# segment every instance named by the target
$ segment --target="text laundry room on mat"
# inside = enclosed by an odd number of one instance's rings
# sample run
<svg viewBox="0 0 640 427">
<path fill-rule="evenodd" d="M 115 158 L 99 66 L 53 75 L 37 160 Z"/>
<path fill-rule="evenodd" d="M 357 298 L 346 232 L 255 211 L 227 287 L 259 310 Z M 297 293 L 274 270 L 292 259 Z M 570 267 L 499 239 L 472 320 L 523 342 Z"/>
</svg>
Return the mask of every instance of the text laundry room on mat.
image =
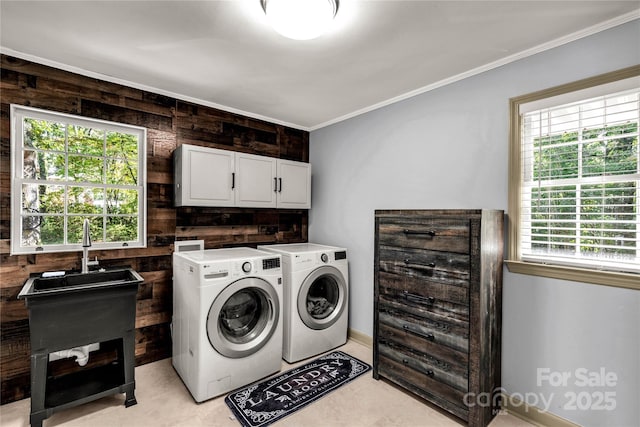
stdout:
<svg viewBox="0 0 640 427">
<path fill-rule="evenodd" d="M 318 358 L 301 366 L 256 384 L 248 386 L 228 395 L 225 400 L 241 424 L 245 427 L 261 427 L 266 426 L 290 414 L 324 396 L 369 371 L 371 367 L 365 363 L 340 351 L 336 351 Z"/>
</svg>

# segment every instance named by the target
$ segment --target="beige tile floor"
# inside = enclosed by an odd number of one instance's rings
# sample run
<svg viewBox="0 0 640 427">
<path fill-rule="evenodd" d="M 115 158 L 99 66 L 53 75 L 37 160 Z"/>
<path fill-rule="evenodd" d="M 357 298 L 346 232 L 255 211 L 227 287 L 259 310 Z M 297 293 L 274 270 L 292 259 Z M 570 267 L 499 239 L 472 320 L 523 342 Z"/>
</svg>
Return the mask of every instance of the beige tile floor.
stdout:
<svg viewBox="0 0 640 427">
<path fill-rule="evenodd" d="M 119 426 L 234 427 L 240 426 L 226 405 L 222 396 L 197 404 L 193 399 L 173 368 L 170 358 L 136 368 L 136 396 L 138 404 L 129 408 L 123 407 L 124 395 L 115 395 L 57 413 L 44 421 L 44 427 L 65 426 L 115 427 Z M 275 423 L 278 427 L 431 427 L 460 426 L 459 422 L 384 381 L 376 381 L 368 373 L 314 403 Z M 0 407 L 0 427 L 21 427 L 29 425 L 30 399 L 23 399 Z M 371 349 L 356 342 L 350 341 L 340 349 L 368 363 L 372 363 Z M 510 414 L 500 414 L 491 422 L 490 427 L 530 427 L 530 424 Z M 283 362 L 283 371 L 295 366 Z"/>
</svg>

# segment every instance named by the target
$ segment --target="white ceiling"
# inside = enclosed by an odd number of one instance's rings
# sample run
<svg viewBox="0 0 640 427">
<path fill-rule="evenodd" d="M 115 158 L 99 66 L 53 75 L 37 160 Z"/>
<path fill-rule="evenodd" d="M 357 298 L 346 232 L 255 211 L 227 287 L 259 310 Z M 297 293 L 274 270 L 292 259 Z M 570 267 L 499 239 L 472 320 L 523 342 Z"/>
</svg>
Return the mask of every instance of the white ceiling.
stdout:
<svg viewBox="0 0 640 427">
<path fill-rule="evenodd" d="M 334 26 L 320 38 L 308 41 L 295 41 L 284 38 L 268 27 L 259 0 L 197 1 L 60 1 L 0 0 L 0 48 L 4 53 L 96 77 L 307 130 L 313 130 L 450 82 L 640 17 L 640 1 L 519 1 L 404 1 L 342 0 Z"/>
</svg>

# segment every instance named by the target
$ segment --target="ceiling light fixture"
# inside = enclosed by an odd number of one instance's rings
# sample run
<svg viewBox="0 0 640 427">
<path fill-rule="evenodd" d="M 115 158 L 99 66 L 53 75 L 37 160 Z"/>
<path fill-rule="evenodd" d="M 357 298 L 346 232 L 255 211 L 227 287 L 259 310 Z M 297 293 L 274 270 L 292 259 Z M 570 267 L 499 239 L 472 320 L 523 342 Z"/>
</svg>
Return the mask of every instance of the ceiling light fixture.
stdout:
<svg viewBox="0 0 640 427">
<path fill-rule="evenodd" d="M 339 5 L 339 0 L 261 0 L 261 4 L 269 22 L 276 31 L 282 35 L 289 38 L 299 40 L 307 40 L 315 38 L 319 36 L 327 30 L 337 13 Z"/>
</svg>

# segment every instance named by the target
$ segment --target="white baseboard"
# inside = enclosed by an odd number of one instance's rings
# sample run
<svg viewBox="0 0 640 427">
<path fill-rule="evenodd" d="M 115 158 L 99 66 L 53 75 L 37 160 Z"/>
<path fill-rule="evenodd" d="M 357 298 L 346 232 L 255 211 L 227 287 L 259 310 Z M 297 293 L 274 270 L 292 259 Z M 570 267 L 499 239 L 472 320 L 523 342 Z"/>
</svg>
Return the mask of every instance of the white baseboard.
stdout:
<svg viewBox="0 0 640 427">
<path fill-rule="evenodd" d="M 579 427 L 579 425 L 549 412 L 543 411 L 536 407 L 528 405 L 521 400 L 512 396 L 503 395 L 502 396 L 502 410 L 503 410 L 536 426 L 549 427 Z"/>
<path fill-rule="evenodd" d="M 349 328 L 348 331 L 348 338 L 352 340 L 368 347 L 371 348 L 373 347 L 373 338 L 363 333 Z"/>
</svg>

